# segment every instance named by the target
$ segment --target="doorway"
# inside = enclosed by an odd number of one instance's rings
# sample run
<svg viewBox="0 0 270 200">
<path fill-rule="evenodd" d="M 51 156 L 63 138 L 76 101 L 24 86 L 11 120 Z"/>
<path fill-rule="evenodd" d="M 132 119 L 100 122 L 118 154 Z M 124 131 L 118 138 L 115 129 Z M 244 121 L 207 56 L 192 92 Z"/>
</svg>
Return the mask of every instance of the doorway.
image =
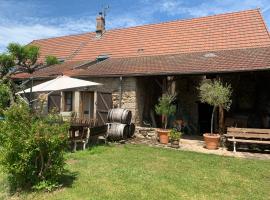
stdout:
<svg viewBox="0 0 270 200">
<path fill-rule="evenodd" d="M 94 112 L 94 93 L 92 92 L 82 92 L 82 117 L 88 119 L 89 119 L 93 118 Z"/>
<path fill-rule="evenodd" d="M 213 107 L 207 104 L 203 103 L 198 103 L 199 123 L 198 122 L 199 128 L 199 134 L 202 135 L 205 133 L 210 133 L 211 131 L 211 117 L 213 109 Z"/>
</svg>

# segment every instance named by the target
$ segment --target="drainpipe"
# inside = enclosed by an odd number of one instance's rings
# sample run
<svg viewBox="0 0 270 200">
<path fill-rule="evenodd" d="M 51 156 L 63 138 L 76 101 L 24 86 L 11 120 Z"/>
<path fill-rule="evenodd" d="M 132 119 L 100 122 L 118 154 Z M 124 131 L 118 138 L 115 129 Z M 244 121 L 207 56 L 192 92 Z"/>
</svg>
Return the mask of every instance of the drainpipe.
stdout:
<svg viewBox="0 0 270 200">
<path fill-rule="evenodd" d="M 119 90 L 119 108 L 121 108 L 122 104 L 122 81 L 123 79 L 121 75 L 120 79 Z"/>
<path fill-rule="evenodd" d="M 32 90 L 33 86 L 33 77 L 31 77 L 30 80 L 31 80 L 31 84 L 29 98 L 29 106 L 32 112 L 33 105 L 33 101 L 32 103 L 33 99 L 33 94 Z"/>
</svg>

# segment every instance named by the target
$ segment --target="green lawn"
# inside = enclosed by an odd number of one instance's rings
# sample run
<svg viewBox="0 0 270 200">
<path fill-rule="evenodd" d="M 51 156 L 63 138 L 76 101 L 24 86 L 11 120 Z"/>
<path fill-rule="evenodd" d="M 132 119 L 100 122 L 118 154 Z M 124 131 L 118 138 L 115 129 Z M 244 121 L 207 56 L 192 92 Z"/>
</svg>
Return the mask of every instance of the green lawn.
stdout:
<svg viewBox="0 0 270 200">
<path fill-rule="evenodd" d="M 116 199 L 114 200 L 127 199 L 129 200 L 154 199 L 158 200 L 163 199 L 212 199 L 219 200 L 226 199 L 233 200 L 238 199 L 249 200 L 265 200 L 270 199 L 270 161 L 250 160 L 225 157 L 188 152 L 134 145 L 126 145 L 122 146 L 98 147 L 89 150 L 72 153 L 67 154 L 68 163 L 67 168 L 70 170 L 71 176 L 65 178 L 67 186 L 52 193 L 45 193 L 43 192 L 8 196 L 6 181 L 2 173 L 0 180 L 0 199 L 10 198 L 15 199 L 58 199 L 72 200 L 89 199 L 97 200 Z"/>
</svg>

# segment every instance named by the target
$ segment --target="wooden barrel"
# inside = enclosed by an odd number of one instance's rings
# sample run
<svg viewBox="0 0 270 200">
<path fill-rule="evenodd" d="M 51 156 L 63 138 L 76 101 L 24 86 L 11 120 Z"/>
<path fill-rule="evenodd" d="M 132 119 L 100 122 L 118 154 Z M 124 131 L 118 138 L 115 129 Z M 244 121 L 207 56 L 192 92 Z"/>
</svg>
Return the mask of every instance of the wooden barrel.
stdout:
<svg viewBox="0 0 270 200">
<path fill-rule="evenodd" d="M 135 132 L 135 126 L 132 122 L 129 126 L 128 124 L 128 136 L 129 138 L 133 137 L 133 136 Z"/>
<path fill-rule="evenodd" d="M 117 122 L 115 123 L 130 124 L 131 122 L 132 115 L 131 111 L 130 111 L 126 109 L 116 108 L 114 109 L 110 109 L 108 113 L 108 122 L 110 123 Z"/>
<path fill-rule="evenodd" d="M 127 138 L 129 133 L 129 129 L 128 125 L 124 124 L 116 123 L 110 123 L 109 125 L 108 123 L 107 135 L 109 140 L 115 140 L 113 141 L 125 139 Z"/>
</svg>

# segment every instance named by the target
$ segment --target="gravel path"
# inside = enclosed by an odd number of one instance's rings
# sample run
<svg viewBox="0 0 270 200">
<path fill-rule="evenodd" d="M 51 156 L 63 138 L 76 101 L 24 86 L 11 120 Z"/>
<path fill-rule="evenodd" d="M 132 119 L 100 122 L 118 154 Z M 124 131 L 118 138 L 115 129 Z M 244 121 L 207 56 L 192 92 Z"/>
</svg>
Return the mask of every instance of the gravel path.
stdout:
<svg viewBox="0 0 270 200">
<path fill-rule="evenodd" d="M 260 152 L 261 153 L 256 152 L 252 152 L 240 151 L 234 153 L 231 151 L 229 151 L 225 148 L 220 148 L 217 150 L 209 150 L 205 148 L 204 147 L 204 141 L 201 140 L 197 138 L 182 138 L 180 141 L 180 148 L 175 150 L 180 150 L 197 152 L 209 154 L 213 154 L 225 156 L 231 156 L 235 157 L 253 159 L 270 160 L 270 151 Z M 166 145 L 161 144 L 154 138 L 145 138 L 139 136 L 137 136 L 127 141 L 126 142 L 126 143 L 135 144 L 146 144 L 146 145 L 159 147 L 166 148 L 171 148 L 170 144 Z"/>
</svg>

